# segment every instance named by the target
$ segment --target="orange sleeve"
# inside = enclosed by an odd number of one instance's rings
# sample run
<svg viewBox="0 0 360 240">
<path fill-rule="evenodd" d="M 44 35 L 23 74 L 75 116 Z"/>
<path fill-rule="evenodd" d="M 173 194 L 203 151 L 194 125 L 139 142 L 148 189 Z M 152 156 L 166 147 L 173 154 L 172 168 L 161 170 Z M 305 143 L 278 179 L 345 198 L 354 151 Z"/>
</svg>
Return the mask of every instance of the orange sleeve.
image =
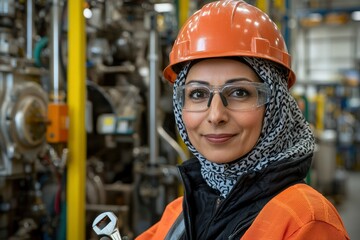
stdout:
<svg viewBox="0 0 360 240">
<path fill-rule="evenodd" d="M 160 221 L 148 229 L 136 238 L 135 240 L 155 240 L 164 239 L 172 226 L 181 212 L 182 212 L 182 203 L 183 197 L 179 197 L 167 205 L 161 218 Z"/>
<path fill-rule="evenodd" d="M 312 221 L 301 228 L 290 237 L 289 236 L 288 240 L 305 240 L 303 239 L 310 240 L 345 240 L 350 239 L 344 233 L 344 232 L 325 222 L 317 221 Z"/>
<path fill-rule="evenodd" d="M 343 225 L 341 218 L 332 204 L 323 196 L 318 192 L 305 184 L 296 184 L 277 195 L 266 204 L 242 238 L 242 240 L 285 240 L 307 240 L 320 239 L 337 240 L 350 239 Z"/>
</svg>

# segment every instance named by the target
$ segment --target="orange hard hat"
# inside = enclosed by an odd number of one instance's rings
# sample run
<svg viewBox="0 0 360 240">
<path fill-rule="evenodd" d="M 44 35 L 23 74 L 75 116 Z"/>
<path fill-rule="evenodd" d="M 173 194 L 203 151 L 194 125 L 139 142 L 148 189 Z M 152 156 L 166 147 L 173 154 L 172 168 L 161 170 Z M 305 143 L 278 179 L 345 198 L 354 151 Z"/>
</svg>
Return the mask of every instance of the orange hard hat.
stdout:
<svg viewBox="0 0 360 240">
<path fill-rule="evenodd" d="M 199 59 L 219 57 L 244 56 L 261 58 L 270 60 L 283 66 L 289 70 L 288 89 L 294 84 L 296 77 L 291 68 L 291 57 L 288 53 L 285 42 L 280 31 L 274 22 L 263 12 L 257 8 L 243 1 L 229 0 L 221 0 L 223 1 L 212 2 L 207 4 L 190 17 L 179 32 L 169 56 L 169 65 L 165 68 L 163 73 L 165 78 L 169 81 L 173 83 L 176 79 L 179 68 L 182 64 L 192 60 Z"/>
</svg>

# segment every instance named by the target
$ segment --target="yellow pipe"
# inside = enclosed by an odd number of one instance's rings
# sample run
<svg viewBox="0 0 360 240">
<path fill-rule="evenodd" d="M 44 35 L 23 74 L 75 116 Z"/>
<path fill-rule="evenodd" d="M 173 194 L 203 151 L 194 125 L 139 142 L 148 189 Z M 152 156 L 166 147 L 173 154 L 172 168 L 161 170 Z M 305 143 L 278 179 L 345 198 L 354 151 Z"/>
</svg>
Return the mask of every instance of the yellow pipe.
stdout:
<svg viewBox="0 0 360 240">
<path fill-rule="evenodd" d="M 325 108 L 326 97 L 323 93 L 319 93 L 317 96 L 316 103 L 317 104 L 316 111 L 316 119 L 315 128 L 320 131 L 324 130 L 324 126 Z"/>
<path fill-rule="evenodd" d="M 274 6 L 283 13 L 286 11 L 286 4 L 284 0 L 274 0 Z"/>
<path fill-rule="evenodd" d="M 268 0 L 257 0 L 256 3 L 256 7 L 257 7 L 261 10 L 266 13 L 269 13 L 269 7 Z"/>
<path fill-rule="evenodd" d="M 188 18 L 189 16 L 189 9 L 190 3 L 189 5 L 190 0 L 178 0 L 178 5 L 179 11 L 178 13 L 179 17 L 178 22 L 179 20 L 179 29 L 181 28 Z M 186 155 L 190 155 L 186 146 L 183 142 L 180 136 L 179 135 L 177 136 L 178 140 L 178 144 L 179 142 L 181 147 L 186 153 Z M 183 195 L 183 188 L 181 184 L 178 187 L 178 195 L 181 196 Z M 178 160 L 179 165 L 182 161 L 179 157 Z"/>
<path fill-rule="evenodd" d="M 189 16 L 189 0 L 179 0 L 179 28 L 181 28 L 188 18 Z"/>
<path fill-rule="evenodd" d="M 67 74 L 68 84 L 68 97 L 67 101 L 68 105 L 70 123 L 69 128 L 69 139 L 68 143 L 69 153 L 69 157 L 67 165 L 67 190 L 66 194 L 67 210 L 67 239 L 72 239 L 81 240 L 85 239 L 85 192 L 86 162 L 86 143 L 85 120 L 86 74 L 85 63 L 86 63 L 85 52 L 86 45 L 85 34 L 85 20 L 83 16 L 83 11 L 84 1 L 80 0 L 72 0 L 68 2 L 68 70 Z"/>
</svg>

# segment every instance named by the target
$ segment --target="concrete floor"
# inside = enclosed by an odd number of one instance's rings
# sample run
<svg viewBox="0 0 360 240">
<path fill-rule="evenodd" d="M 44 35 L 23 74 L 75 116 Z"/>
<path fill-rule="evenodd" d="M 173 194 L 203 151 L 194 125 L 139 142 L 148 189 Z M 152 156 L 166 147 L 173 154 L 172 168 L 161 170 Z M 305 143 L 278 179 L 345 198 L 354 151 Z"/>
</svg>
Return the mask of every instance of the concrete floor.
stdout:
<svg viewBox="0 0 360 240">
<path fill-rule="evenodd" d="M 346 191 L 346 196 L 342 202 L 336 205 L 335 205 L 339 212 L 342 218 L 351 240 L 360 240 L 360 172 L 347 172 Z"/>
</svg>

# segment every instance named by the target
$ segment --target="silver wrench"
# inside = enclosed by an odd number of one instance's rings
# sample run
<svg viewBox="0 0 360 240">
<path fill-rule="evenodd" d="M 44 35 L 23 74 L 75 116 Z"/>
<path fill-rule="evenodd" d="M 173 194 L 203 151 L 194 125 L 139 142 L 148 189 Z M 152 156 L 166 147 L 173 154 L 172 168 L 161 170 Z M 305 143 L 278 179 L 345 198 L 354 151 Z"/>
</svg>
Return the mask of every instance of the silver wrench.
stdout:
<svg viewBox="0 0 360 240">
<path fill-rule="evenodd" d="M 110 212 L 104 212 L 97 216 L 93 222 L 92 226 L 95 233 L 99 236 L 105 236 L 109 237 L 113 240 L 122 240 L 121 237 L 120 233 L 117 226 L 117 218 L 114 213 Z"/>
</svg>

